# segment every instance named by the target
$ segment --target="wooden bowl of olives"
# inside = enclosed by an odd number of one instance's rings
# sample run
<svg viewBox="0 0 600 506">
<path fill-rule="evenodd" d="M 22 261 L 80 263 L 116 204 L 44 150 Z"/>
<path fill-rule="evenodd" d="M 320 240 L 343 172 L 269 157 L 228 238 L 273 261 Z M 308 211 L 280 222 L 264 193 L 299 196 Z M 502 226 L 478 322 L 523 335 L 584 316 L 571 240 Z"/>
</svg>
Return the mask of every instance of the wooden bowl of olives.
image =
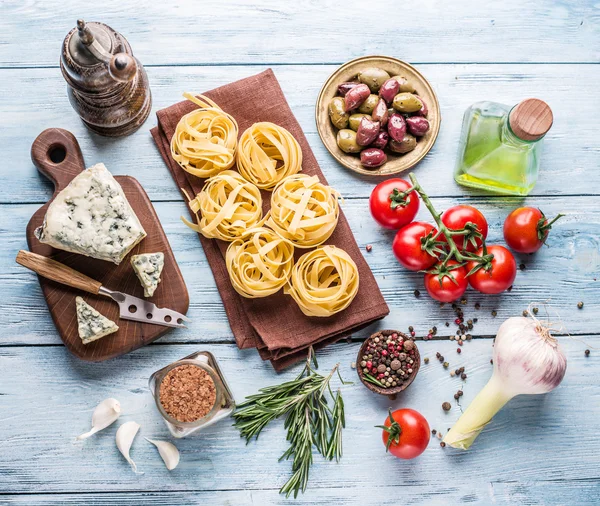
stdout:
<svg viewBox="0 0 600 506">
<path fill-rule="evenodd" d="M 316 121 L 319 134 L 325 146 L 335 159 L 348 168 L 361 174 L 383 176 L 395 174 L 408 170 L 422 160 L 434 145 L 439 131 L 441 118 L 437 96 L 428 81 L 410 64 L 394 58 L 383 56 L 368 56 L 352 60 L 341 66 L 326 81 L 318 97 L 316 107 Z"/>
<path fill-rule="evenodd" d="M 420 368 L 420 354 L 415 342 L 408 336 L 396 330 L 380 330 L 365 340 L 358 353 L 356 367 L 358 375 L 362 383 L 370 390 L 376 393 L 394 398 L 400 392 L 406 389 L 414 380 Z"/>
</svg>

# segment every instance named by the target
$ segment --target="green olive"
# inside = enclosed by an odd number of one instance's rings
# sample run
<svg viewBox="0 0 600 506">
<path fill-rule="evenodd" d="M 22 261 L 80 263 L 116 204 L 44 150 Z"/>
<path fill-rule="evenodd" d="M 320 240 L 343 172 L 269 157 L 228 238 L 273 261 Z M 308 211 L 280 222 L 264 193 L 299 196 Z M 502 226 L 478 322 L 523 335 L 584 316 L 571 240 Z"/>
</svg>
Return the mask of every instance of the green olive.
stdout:
<svg viewBox="0 0 600 506">
<path fill-rule="evenodd" d="M 352 130 L 348 129 L 340 129 L 337 134 L 337 143 L 340 149 L 346 153 L 358 153 L 364 148 L 357 144 L 356 137 L 356 132 Z"/>
<path fill-rule="evenodd" d="M 358 109 L 359 112 L 368 114 L 372 114 L 373 111 L 377 104 L 379 100 L 379 96 L 371 93 Z"/>
<path fill-rule="evenodd" d="M 368 114 L 362 113 L 354 113 L 356 114 L 352 114 L 349 118 L 349 126 L 351 130 L 357 131 L 360 124 L 362 118 L 365 117 L 372 117 Z"/>
<path fill-rule="evenodd" d="M 412 135 L 407 133 L 404 137 L 400 142 L 390 139 L 388 146 L 391 151 L 395 153 L 404 154 L 414 150 L 417 145 L 417 139 Z"/>
<path fill-rule="evenodd" d="M 404 93 L 400 93 L 395 96 L 393 102 L 393 108 L 402 113 L 411 113 L 419 111 L 422 108 L 423 104 L 415 94 L 404 92 Z"/>
<path fill-rule="evenodd" d="M 406 77 L 398 75 L 391 77 L 394 79 L 400 84 L 399 91 L 399 93 L 407 92 L 412 93 L 416 93 L 416 90 L 412 82 L 407 79 Z"/>
<path fill-rule="evenodd" d="M 332 123 L 336 128 L 341 129 L 347 128 L 348 125 L 349 115 L 345 110 L 345 102 L 343 97 L 336 97 L 331 100 L 328 107 L 329 115 L 330 119 Z"/>
<path fill-rule="evenodd" d="M 376 93 L 386 80 L 390 78 L 390 75 L 385 70 L 378 68 L 373 67 L 365 69 L 358 74 L 358 78 L 360 82 L 365 84 L 368 86 L 372 93 Z"/>
</svg>

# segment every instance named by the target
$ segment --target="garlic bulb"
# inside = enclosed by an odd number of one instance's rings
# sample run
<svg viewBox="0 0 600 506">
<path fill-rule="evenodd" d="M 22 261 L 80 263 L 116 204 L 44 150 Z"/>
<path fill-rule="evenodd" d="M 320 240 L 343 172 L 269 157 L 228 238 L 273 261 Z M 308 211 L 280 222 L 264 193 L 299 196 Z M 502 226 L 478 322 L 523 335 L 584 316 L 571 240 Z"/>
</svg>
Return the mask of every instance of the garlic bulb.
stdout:
<svg viewBox="0 0 600 506">
<path fill-rule="evenodd" d="M 118 449 L 130 465 L 135 473 L 137 473 L 137 467 L 134 461 L 130 458 L 129 451 L 136 435 L 140 428 L 140 425 L 133 421 L 129 421 L 121 425 L 117 431 L 116 436 L 116 444 Z"/>
<path fill-rule="evenodd" d="M 178 450 L 175 445 L 169 442 L 163 441 L 153 440 L 148 438 L 144 438 L 149 442 L 156 446 L 158 450 L 160 455 L 164 462 L 168 470 L 170 471 L 176 468 L 178 464 L 180 459 L 180 455 Z"/>
<path fill-rule="evenodd" d="M 494 344 L 493 360 L 494 368 L 493 375 L 487 384 L 479 393 L 456 423 L 443 439 L 445 443 L 455 448 L 468 449 L 479 434 L 501 408 L 514 396 L 522 394 L 543 394 L 551 391 L 559 385 L 566 373 L 566 359 L 557 341 L 550 333 L 550 329 L 541 324 L 536 318 L 514 317 L 505 321 L 499 329 Z"/>
<path fill-rule="evenodd" d="M 101 402 L 95 409 L 92 415 L 92 426 L 91 430 L 83 434 L 80 435 L 75 439 L 80 440 L 87 439 L 87 438 L 109 426 L 119 418 L 121 411 L 121 407 L 119 401 L 113 398 L 108 398 Z"/>
</svg>

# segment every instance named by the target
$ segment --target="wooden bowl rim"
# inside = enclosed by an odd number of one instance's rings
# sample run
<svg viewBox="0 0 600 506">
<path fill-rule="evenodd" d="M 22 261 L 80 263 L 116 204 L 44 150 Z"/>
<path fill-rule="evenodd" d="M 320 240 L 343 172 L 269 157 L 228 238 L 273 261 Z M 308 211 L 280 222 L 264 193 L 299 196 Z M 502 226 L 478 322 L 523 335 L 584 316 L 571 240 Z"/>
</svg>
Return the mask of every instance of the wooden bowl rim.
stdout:
<svg viewBox="0 0 600 506">
<path fill-rule="evenodd" d="M 383 177 L 401 173 L 414 167 L 427 155 L 434 145 L 439 133 L 441 121 L 441 113 L 437 96 L 429 81 L 414 67 L 406 62 L 389 56 L 371 55 L 353 59 L 340 66 L 328 77 L 320 91 L 315 105 L 315 120 L 319 137 L 330 154 L 343 166 L 355 172 L 365 175 Z M 427 103 L 430 113 L 434 113 L 435 121 L 430 121 L 431 129 L 425 142 L 425 146 L 419 154 L 413 158 L 409 157 L 413 152 L 400 156 L 390 155 L 394 157 L 377 169 L 371 170 L 356 165 L 359 158 L 355 155 L 343 153 L 336 145 L 332 146 L 326 140 L 326 133 L 323 126 L 319 120 L 324 114 L 329 122 L 328 112 L 322 107 L 325 99 L 325 90 L 347 67 L 360 63 L 375 65 L 377 60 L 403 67 L 413 73 L 427 91 L 430 96 Z M 329 128 L 335 128 L 332 124 Z"/>
<path fill-rule="evenodd" d="M 359 378 L 364 385 L 370 390 L 379 394 L 388 396 L 397 394 L 403 391 L 411 385 L 415 378 L 420 368 L 421 362 L 420 353 L 415 341 L 411 337 L 399 331 L 386 329 L 377 331 L 367 338 L 362 344 L 357 357 L 356 368 Z M 362 361 L 363 351 L 370 339 L 374 338 L 378 335 L 383 335 L 386 337 L 396 332 L 400 336 L 401 336 L 406 340 L 411 340 L 415 343 L 416 359 L 417 359 L 413 365 L 413 371 L 406 381 L 404 381 L 401 385 L 391 388 L 384 389 L 365 380 L 363 371 L 359 364 Z"/>
</svg>

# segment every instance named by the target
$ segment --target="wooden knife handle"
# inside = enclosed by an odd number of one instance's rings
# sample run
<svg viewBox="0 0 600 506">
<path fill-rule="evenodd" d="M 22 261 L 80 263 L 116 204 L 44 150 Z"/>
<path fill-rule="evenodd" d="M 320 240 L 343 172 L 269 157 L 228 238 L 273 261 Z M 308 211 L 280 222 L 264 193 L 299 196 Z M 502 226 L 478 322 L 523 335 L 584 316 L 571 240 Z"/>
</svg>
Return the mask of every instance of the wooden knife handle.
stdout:
<svg viewBox="0 0 600 506">
<path fill-rule="evenodd" d="M 44 277 L 65 285 L 94 294 L 98 294 L 102 284 L 95 280 L 61 263 L 49 258 L 24 250 L 20 250 L 17 255 L 16 262 Z"/>
</svg>

